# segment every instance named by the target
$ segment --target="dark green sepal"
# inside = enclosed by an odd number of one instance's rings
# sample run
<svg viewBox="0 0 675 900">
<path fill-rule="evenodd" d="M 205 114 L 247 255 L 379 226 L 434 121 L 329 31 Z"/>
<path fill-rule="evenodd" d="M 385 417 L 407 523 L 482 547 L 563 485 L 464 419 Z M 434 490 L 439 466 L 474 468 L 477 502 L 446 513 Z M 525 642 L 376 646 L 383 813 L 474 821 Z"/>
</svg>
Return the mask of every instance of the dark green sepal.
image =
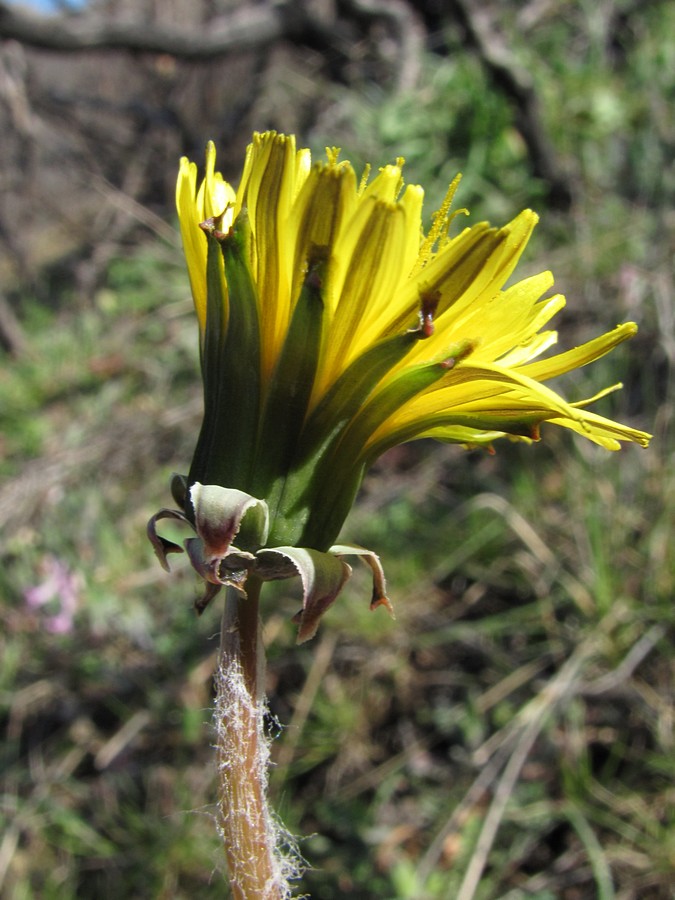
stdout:
<svg viewBox="0 0 675 900">
<path fill-rule="evenodd" d="M 228 300 L 222 281 L 220 247 L 214 237 L 207 232 L 207 293 L 206 316 L 204 335 L 200 345 L 200 360 L 202 372 L 204 407 L 202 425 L 188 476 L 188 485 L 197 481 L 207 481 L 207 468 L 212 455 L 212 451 L 217 425 L 217 413 L 219 405 L 219 386 L 222 380 L 222 372 L 223 350 L 226 338 L 228 305 Z"/>
<path fill-rule="evenodd" d="M 337 532 L 313 539 L 305 527 L 313 505 L 313 492 L 310 487 L 316 467 L 338 442 L 344 430 L 385 375 L 404 358 L 417 342 L 427 336 L 422 327 L 384 339 L 368 349 L 352 362 L 331 387 L 307 420 L 296 443 L 295 455 L 287 467 L 278 502 L 272 502 L 273 513 L 270 539 L 279 544 L 298 543 L 303 535 L 308 535 L 307 545 L 324 551 L 336 536 Z M 358 463 L 354 463 L 357 472 L 347 492 L 351 504 L 361 480 Z"/>
<path fill-rule="evenodd" d="M 366 466 L 365 446 L 373 433 L 401 406 L 443 378 L 455 362 L 471 352 L 472 344 L 465 342 L 449 350 L 447 361 L 421 364 L 405 371 L 373 396 L 370 402 L 366 403 L 336 440 L 330 442 L 314 467 L 305 490 L 305 496 L 312 500 L 307 504 L 310 510 L 300 540 L 309 546 L 322 546 L 335 540 L 357 494 Z"/>
<path fill-rule="evenodd" d="M 257 432 L 260 400 L 260 330 L 257 294 L 248 263 L 248 246 L 249 228 L 246 213 L 242 210 L 232 231 L 226 236 L 214 228 L 208 233 L 206 326 L 202 350 L 202 367 L 204 386 L 204 422 L 190 472 L 189 483 L 199 482 L 247 489 Z M 221 256 L 228 290 L 225 295 L 221 269 Z"/>
<path fill-rule="evenodd" d="M 283 483 L 297 453 L 298 440 L 312 391 L 318 362 L 324 312 L 323 291 L 325 261 L 320 258 L 311 263 L 298 298 L 284 342 L 270 381 L 263 412 L 251 490 L 254 495 L 266 497 L 274 516 L 275 500 L 283 489 Z"/>
<path fill-rule="evenodd" d="M 423 335 L 419 329 L 386 338 L 368 349 L 352 362 L 329 389 L 312 413 L 303 430 L 298 446 L 298 456 L 302 461 L 314 455 L 329 435 L 335 440 L 364 404 L 381 379 L 398 363 L 402 360 Z"/>
<path fill-rule="evenodd" d="M 316 476 L 306 488 L 305 495 L 311 499 L 307 505 L 307 513 L 304 518 L 303 525 L 298 541 L 304 545 L 326 550 L 336 540 L 345 521 L 354 504 L 366 470 L 365 466 L 358 460 L 354 460 L 351 465 L 342 467 L 340 472 L 328 474 L 328 467 L 319 467 L 324 477 Z"/>
<path fill-rule="evenodd" d="M 316 518 L 314 498 L 323 490 L 318 483 L 325 477 L 328 482 L 333 478 L 328 465 L 321 469 L 324 474 L 317 480 L 316 470 L 340 443 L 343 433 L 362 408 L 379 383 L 410 351 L 419 340 L 429 337 L 433 332 L 433 316 L 437 299 L 436 294 L 420 297 L 421 305 L 418 328 L 383 339 L 368 349 L 352 362 L 331 387 L 308 419 L 297 443 L 297 450 L 283 485 L 283 494 L 275 510 L 271 532 L 277 543 L 304 542 L 311 547 L 324 551 L 334 539 L 353 502 L 363 476 L 363 466 L 356 456 L 351 457 L 350 470 L 331 517 L 331 527 L 320 532 L 307 527 L 308 520 Z"/>
<path fill-rule="evenodd" d="M 336 471 L 350 461 L 362 460 L 364 448 L 373 433 L 392 415 L 406 403 L 432 386 L 446 376 L 452 367 L 471 352 L 473 345 L 467 341 L 450 348 L 444 361 L 422 363 L 405 370 L 375 394 L 370 401 L 363 405 L 325 459 L 326 471 Z"/>
</svg>

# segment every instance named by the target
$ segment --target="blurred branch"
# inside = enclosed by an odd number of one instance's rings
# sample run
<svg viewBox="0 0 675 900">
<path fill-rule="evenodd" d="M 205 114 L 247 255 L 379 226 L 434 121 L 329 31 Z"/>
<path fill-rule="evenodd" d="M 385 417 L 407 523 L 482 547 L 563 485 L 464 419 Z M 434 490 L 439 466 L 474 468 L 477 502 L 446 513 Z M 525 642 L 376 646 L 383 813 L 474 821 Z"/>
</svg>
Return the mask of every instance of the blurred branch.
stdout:
<svg viewBox="0 0 675 900">
<path fill-rule="evenodd" d="M 402 0 L 348 0 L 344 3 L 345 8 L 357 15 L 369 18 L 381 18 L 388 21 L 398 38 L 401 56 L 398 75 L 398 88 L 402 91 L 414 90 L 420 73 L 425 37 L 424 27 L 413 6 Z"/>
<path fill-rule="evenodd" d="M 548 138 L 542 121 L 539 100 L 530 74 L 511 54 L 502 37 L 492 27 L 485 14 L 466 0 L 453 0 L 453 6 L 458 20 L 464 29 L 469 44 L 476 51 L 496 86 L 510 98 L 516 110 L 518 127 L 528 150 L 534 175 L 540 178 L 549 185 L 549 201 L 555 208 L 566 210 L 571 205 L 572 191 L 567 175 L 563 171 Z"/>
<path fill-rule="evenodd" d="M 323 29 L 319 21 L 311 17 L 303 4 L 283 3 L 272 5 L 248 6 L 212 21 L 207 29 L 190 31 L 179 27 L 173 28 L 137 21 L 115 22 L 90 14 L 71 16 L 43 16 L 25 12 L 0 1 L 0 38 L 13 39 L 30 46 L 55 52 L 79 52 L 91 50 L 119 50 L 170 55 L 184 60 L 206 60 L 267 45 L 283 38 L 293 37 L 305 31 Z"/>
<path fill-rule="evenodd" d="M 537 696 L 519 710 L 518 714 L 504 727 L 474 752 L 474 761 L 478 766 L 486 765 L 491 757 L 482 758 L 488 744 L 494 745 L 496 736 L 500 735 L 513 747 L 502 773 L 493 790 L 493 795 L 460 887 L 456 894 L 457 900 L 473 900 L 484 872 L 501 823 L 525 764 L 543 729 L 555 713 L 577 695 L 585 669 L 598 654 L 605 636 L 612 633 L 613 629 L 627 617 L 627 607 L 617 602 L 599 624 L 576 649 L 556 674 L 544 686 Z"/>
<path fill-rule="evenodd" d="M 24 352 L 26 343 L 23 329 L 11 306 L 5 297 L 0 294 L 0 345 L 5 346 L 9 353 L 15 356 L 19 356 Z"/>
<path fill-rule="evenodd" d="M 86 12 L 68 16 L 44 16 L 18 9 L 0 0 L 0 38 L 16 40 L 24 45 L 53 52 L 118 51 L 167 55 L 183 61 L 205 61 L 261 49 L 284 40 L 324 50 L 328 48 L 340 57 L 349 58 L 357 41 L 350 29 L 345 30 L 345 19 L 386 22 L 395 39 L 397 83 L 400 90 L 412 89 L 417 82 L 424 44 L 424 27 L 413 7 L 404 0 L 346 0 L 338 10 L 327 10 L 323 4 L 314 4 L 309 0 L 279 0 L 257 5 L 247 4 L 227 14 L 213 17 L 200 28 L 173 27 L 142 20 L 113 21 L 98 13 Z"/>
</svg>

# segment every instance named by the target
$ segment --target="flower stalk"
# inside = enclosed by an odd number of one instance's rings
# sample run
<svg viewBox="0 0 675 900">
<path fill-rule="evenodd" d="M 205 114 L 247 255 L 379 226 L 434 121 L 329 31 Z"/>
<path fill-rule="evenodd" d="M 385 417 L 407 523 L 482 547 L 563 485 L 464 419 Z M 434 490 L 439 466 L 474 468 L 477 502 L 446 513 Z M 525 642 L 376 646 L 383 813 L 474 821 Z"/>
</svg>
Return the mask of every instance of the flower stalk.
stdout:
<svg viewBox="0 0 675 900">
<path fill-rule="evenodd" d="M 215 720 L 218 781 L 218 826 L 223 842 L 232 893 L 235 900 L 281 900 L 289 896 L 288 880 L 277 851 L 278 831 L 267 802 L 267 775 L 269 752 L 263 726 L 265 706 L 263 687 L 264 671 L 264 653 L 261 641 L 259 611 L 260 581 L 254 578 L 249 581 L 246 599 L 231 588 L 227 590 L 221 626 L 221 644 L 215 680 L 216 693 Z"/>
</svg>

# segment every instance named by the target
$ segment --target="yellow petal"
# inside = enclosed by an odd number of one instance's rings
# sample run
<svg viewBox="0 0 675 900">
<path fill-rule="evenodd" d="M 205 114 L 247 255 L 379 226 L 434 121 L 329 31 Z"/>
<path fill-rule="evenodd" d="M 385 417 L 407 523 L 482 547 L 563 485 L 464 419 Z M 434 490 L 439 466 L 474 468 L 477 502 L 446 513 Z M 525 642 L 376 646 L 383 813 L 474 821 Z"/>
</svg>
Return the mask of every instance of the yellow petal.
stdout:
<svg viewBox="0 0 675 900">
<path fill-rule="evenodd" d="M 564 353 L 520 367 L 521 372 L 531 378 L 539 380 L 549 380 L 573 369 L 581 367 L 603 356 L 619 344 L 628 339 L 638 332 L 635 323 L 629 322 L 616 327 L 613 331 L 609 332 Z"/>
</svg>

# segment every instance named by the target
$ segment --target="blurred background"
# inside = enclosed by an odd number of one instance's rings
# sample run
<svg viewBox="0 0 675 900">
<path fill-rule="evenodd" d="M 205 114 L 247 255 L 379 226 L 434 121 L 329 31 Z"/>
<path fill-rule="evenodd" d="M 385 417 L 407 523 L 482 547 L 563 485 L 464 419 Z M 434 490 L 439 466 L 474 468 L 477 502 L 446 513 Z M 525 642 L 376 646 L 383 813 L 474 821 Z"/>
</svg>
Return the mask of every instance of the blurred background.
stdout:
<svg viewBox="0 0 675 900">
<path fill-rule="evenodd" d="M 538 446 L 498 444 L 495 455 L 422 442 L 393 450 L 371 471 L 343 535 L 381 554 L 398 618 L 368 612 L 369 580 L 359 569 L 311 643 L 297 648 L 291 619 L 301 595 L 290 581 L 268 592 L 264 613 L 275 807 L 310 865 L 297 890 L 318 898 L 658 900 L 672 897 L 675 848 L 673 607 L 675 499 L 673 433 L 675 171 L 675 5 L 664 0 L 307 0 L 275 3 L 240 0 L 92 0 L 88 3 L 0 4 L 0 728 L 0 895 L 9 898 L 220 898 L 227 894 L 213 815 L 214 786 L 210 709 L 218 611 L 194 618 L 195 575 L 180 558 L 165 575 L 145 538 L 146 519 L 169 501 L 168 476 L 188 468 L 202 412 L 196 327 L 178 238 L 173 196 L 179 156 L 201 161 L 207 139 L 217 141 L 219 169 L 235 184 L 254 128 L 296 132 L 301 147 L 340 146 L 358 170 L 405 156 L 407 179 L 425 186 L 428 219 L 457 171 L 464 176 L 455 204 L 499 226 L 530 205 L 543 216 L 517 275 L 552 269 L 569 305 L 557 320 L 563 350 L 628 319 L 638 322 L 640 334 L 608 357 L 555 386 L 573 400 L 620 380 L 625 388 L 597 403 L 597 411 L 654 433 L 652 447 L 611 454 L 545 425 Z"/>
</svg>

